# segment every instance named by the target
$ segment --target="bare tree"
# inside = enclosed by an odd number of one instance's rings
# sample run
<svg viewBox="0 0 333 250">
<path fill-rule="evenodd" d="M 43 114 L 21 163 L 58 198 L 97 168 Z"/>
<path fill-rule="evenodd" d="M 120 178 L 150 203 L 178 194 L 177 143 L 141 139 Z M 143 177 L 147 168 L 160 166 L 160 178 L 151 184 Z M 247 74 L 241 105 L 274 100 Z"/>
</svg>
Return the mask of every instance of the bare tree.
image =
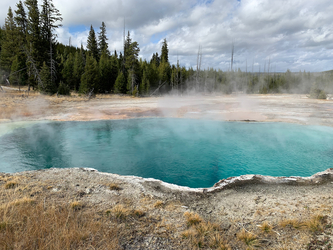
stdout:
<svg viewBox="0 0 333 250">
<path fill-rule="evenodd" d="M 53 85 L 54 80 L 56 77 L 56 69 L 55 65 L 56 63 L 54 59 L 53 58 L 53 50 L 52 37 L 50 37 L 50 53 L 49 51 L 50 59 L 50 68 L 51 82 Z"/>
<path fill-rule="evenodd" d="M 27 61 L 31 64 L 30 65 L 28 73 L 29 75 L 32 74 L 37 82 L 39 87 L 44 88 L 44 85 L 39 74 L 39 72 L 38 70 L 35 62 L 28 50 L 24 47 L 23 48 L 25 53 L 27 57 Z M 29 83 L 28 90 L 30 90 L 30 85 Z"/>
<path fill-rule="evenodd" d="M 199 45 L 197 57 L 197 61 L 196 74 L 196 83 L 198 86 L 199 82 L 199 74 L 201 69 L 202 55 L 202 49 L 201 45 Z"/>
<path fill-rule="evenodd" d="M 231 57 L 231 72 L 233 70 L 233 66 L 234 56 L 234 43 L 232 43 Z"/>
</svg>

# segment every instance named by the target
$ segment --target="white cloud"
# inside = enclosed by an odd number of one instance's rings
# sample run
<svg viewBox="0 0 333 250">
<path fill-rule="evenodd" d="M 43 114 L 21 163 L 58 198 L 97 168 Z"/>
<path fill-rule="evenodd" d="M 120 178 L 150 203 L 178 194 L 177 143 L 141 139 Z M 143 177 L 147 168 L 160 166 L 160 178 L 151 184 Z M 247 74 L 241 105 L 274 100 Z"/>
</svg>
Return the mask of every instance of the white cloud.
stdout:
<svg viewBox="0 0 333 250">
<path fill-rule="evenodd" d="M 84 25 L 88 29 L 92 23 L 97 33 L 102 21 L 106 22 L 110 50 L 122 51 L 124 17 L 126 22 L 126 30 L 130 30 L 132 38 L 139 43 L 141 51 L 140 55 L 148 60 L 154 52 L 160 53 L 161 41 L 166 37 L 168 41 L 171 62 L 176 64 L 177 54 L 182 65 L 195 67 L 197 50 L 200 44 L 203 52 L 202 67 L 220 67 L 225 71 L 229 66 L 232 41 L 235 47 L 235 61 L 234 66 L 245 70 L 246 61 L 250 70 L 254 60 L 257 68 L 263 69 L 268 60 L 275 66 L 277 71 L 284 71 L 288 68 L 295 71 L 302 70 L 318 71 L 332 69 L 333 61 L 332 55 L 333 51 L 333 5 L 330 0 L 311 0 L 307 1 L 293 0 L 270 1 L 266 0 L 217 0 L 213 1 L 191 0 L 160 0 L 156 1 L 138 0 L 98 0 L 94 1 L 62 0 L 53 0 L 56 6 L 62 14 L 64 27 L 58 30 L 59 40 L 67 45 L 70 36 L 74 45 L 79 46 L 82 42 L 85 46 L 88 30 L 69 33 L 69 28 L 78 25 Z M 0 4 L 0 24 L 3 25 L 9 6 L 15 9 L 16 0 L 2 0 Z"/>
</svg>

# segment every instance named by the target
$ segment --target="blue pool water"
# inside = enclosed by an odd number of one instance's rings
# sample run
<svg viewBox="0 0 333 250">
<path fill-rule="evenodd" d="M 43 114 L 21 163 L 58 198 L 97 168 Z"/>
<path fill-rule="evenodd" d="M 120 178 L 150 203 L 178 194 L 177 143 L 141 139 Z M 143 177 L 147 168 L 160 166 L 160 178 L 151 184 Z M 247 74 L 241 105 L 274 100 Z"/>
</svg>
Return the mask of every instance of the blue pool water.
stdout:
<svg viewBox="0 0 333 250">
<path fill-rule="evenodd" d="M 17 128 L 0 136 L 0 172 L 13 172 L 52 168 L 87 167 L 96 169 L 100 171 L 120 174 L 154 178 L 179 185 L 193 187 L 210 187 L 221 179 L 246 174 L 256 174 L 276 176 L 308 176 L 333 166 L 333 128 L 320 126 L 306 126 L 282 123 L 250 123 L 211 121 L 184 119 L 156 119 L 117 120 L 84 122 L 59 122 L 41 123 Z"/>
</svg>

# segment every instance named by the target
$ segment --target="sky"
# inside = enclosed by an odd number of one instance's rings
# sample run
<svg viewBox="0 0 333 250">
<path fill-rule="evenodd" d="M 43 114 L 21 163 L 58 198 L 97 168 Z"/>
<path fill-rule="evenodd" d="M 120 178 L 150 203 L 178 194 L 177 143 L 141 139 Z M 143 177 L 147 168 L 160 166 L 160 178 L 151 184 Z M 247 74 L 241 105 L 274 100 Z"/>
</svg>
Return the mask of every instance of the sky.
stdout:
<svg viewBox="0 0 333 250">
<path fill-rule="evenodd" d="M 202 47 L 202 58 L 201 69 L 211 67 L 225 71 L 230 69 L 231 50 L 234 45 L 234 61 L 233 68 L 255 72 L 267 70 L 278 72 L 284 72 L 288 69 L 292 71 L 324 71 L 333 69 L 333 2 L 329 0 L 183 0 L 98 0 L 92 1 L 72 0 L 53 0 L 54 5 L 58 8 L 63 18 L 63 26 L 57 30 L 58 41 L 68 45 L 70 38 L 72 46 L 85 46 L 91 24 L 98 34 L 102 21 L 106 24 L 110 52 L 122 52 L 124 21 L 126 32 L 129 31 L 133 40 L 139 43 L 140 57 L 149 61 L 154 52 L 160 53 L 163 40 L 167 39 L 169 50 L 169 59 L 172 64 L 176 64 L 178 59 L 181 66 L 196 68 L 198 49 Z M 15 10 L 18 0 L 0 0 L 0 25 L 4 24 L 9 5 Z"/>
</svg>

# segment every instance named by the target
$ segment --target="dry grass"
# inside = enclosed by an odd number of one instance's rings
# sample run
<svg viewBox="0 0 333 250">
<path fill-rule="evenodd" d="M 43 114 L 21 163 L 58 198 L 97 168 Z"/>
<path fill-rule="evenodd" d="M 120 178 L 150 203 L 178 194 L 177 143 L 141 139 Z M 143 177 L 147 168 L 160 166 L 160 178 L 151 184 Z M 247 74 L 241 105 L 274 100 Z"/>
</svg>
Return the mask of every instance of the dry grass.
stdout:
<svg viewBox="0 0 333 250">
<path fill-rule="evenodd" d="M 4 187 L 5 189 L 9 189 L 16 188 L 18 185 L 19 184 L 15 181 L 9 181 L 5 183 Z"/>
<path fill-rule="evenodd" d="M 239 240 L 243 242 L 249 247 L 255 247 L 257 244 L 257 236 L 252 233 L 247 231 L 243 228 L 237 235 L 238 240 Z"/>
<path fill-rule="evenodd" d="M 115 183 L 111 183 L 110 185 L 109 183 L 109 189 L 111 190 L 118 191 L 122 190 L 120 186 L 119 188 L 119 185 Z"/>
<path fill-rule="evenodd" d="M 281 221 L 280 220 L 279 225 L 282 227 L 290 226 L 296 229 L 300 229 L 302 226 L 303 225 L 300 220 L 296 219 L 285 219 Z"/>
<path fill-rule="evenodd" d="M 215 249 L 219 249 L 226 250 L 231 249 L 227 242 L 223 236 L 223 232 L 219 225 L 209 222 L 204 221 L 198 214 L 191 212 L 185 212 L 184 215 L 187 222 L 188 229 L 181 233 L 181 237 L 189 242 L 193 248 Z"/>
<path fill-rule="evenodd" d="M 271 232 L 273 227 L 266 221 L 264 221 L 260 226 L 259 224 L 259 228 L 265 233 L 269 233 Z"/>
<path fill-rule="evenodd" d="M 77 201 L 74 201 L 70 203 L 70 208 L 74 210 L 79 210 L 83 208 L 83 204 L 81 202 Z"/>
<path fill-rule="evenodd" d="M 110 226 L 106 219 L 97 216 L 93 213 L 79 213 L 64 205 L 45 206 L 44 202 L 32 202 L 27 198 L 9 203 L 3 205 L 0 210 L 0 249 L 93 249 L 120 249 L 118 242 L 118 232 L 116 226 Z"/>
<path fill-rule="evenodd" d="M 116 205 L 112 210 L 108 210 L 111 211 L 108 213 L 112 212 L 112 213 L 117 219 L 122 220 L 122 221 L 127 219 L 127 218 L 130 214 L 131 210 L 125 207 L 121 204 L 118 204 L 120 205 Z"/>
<path fill-rule="evenodd" d="M 190 212 L 185 212 L 184 215 L 186 219 L 188 227 L 189 226 L 191 226 L 196 225 L 202 222 L 203 221 L 201 217 L 196 213 Z"/>
<path fill-rule="evenodd" d="M 327 218 L 321 215 L 315 215 L 312 217 L 304 223 L 307 228 L 311 231 L 314 232 L 323 231 L 325 223 L 325 219 Z"/>
<path fill-rule="evenodd" d="M 135 217 L 140 218 L 144 216 L 145 216 L 146 213 L 144 211 L 140 210 L 133 210 L 131 214 Z"/>
<path fill-rule="evenodd" d="M 154 203 L 153 207 L 154 205 L 154 208 L 161 208 L 164 204 L 164 202 L 160 200 L 158 200 Z"/>
<path fill-rule="evenodd" d="M 282 227 L 290 226 L 296 229 L 299 229 L 308 230 L 312 232 L 314 232 L 323 231 L 326 224 L 327 224 L 326 220 L 327 216 L 325 216 L 317 214 L 311 217 L 307 220 L 302 221 L 298 219 L 287 219 L 280 221 L 279 225 Z"/>
<path fill-rule="evenodd" d="M 29 204 L 31 204 L 35 203 L 35 199 L 33 199 L 26 197 L 21 198 L 15 199 L 12 201 L 2 205 L 0 208 L 3 209 L 9 209 L 13 207 Z"/>
</svg>

